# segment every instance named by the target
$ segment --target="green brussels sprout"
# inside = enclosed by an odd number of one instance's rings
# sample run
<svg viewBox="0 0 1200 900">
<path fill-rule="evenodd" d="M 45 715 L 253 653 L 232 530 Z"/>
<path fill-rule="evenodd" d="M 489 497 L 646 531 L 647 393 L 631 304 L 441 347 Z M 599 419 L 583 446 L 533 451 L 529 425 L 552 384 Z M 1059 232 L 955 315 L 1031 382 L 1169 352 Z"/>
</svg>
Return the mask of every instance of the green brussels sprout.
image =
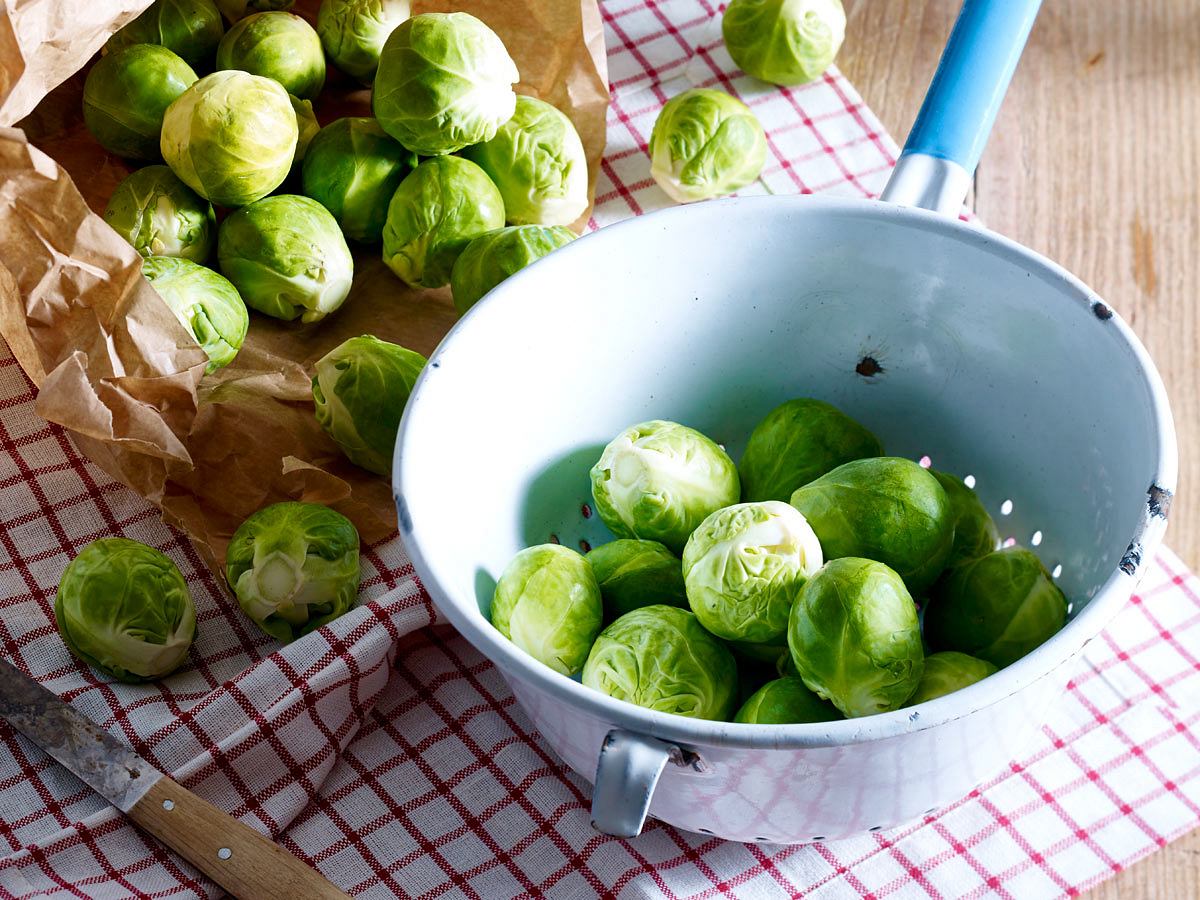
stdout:
<svg viewBox="0 0 1200 900">
<path fill-rule="evenodd" d="M 737 668 L 733 656 L 718 640 L 706 631 L 692 613 L 672 606 L 654 605 L 627 612 L 603 630 L 596 639 L 583 669 L 582 684 L 602 693 L 655 711 L 708 720 L 726 720 L 734 708 L 737 697 Z"/>
<path fill-rule="evenodd" d="M 303 161 L 313 140 L 319 132 L 321 128 L 313 109 L 311 101 L 301 99 L 289 94 L 289 100 L 297 119 L 298 133 L 297 142 L 290 171 L 295 171 Z"/>
<path fill-rule="evenodd" d="M 658 542 L 632 539 L 621 539 L 601 545 L 591 550 L 586 557 L 591 565 L 599 586 L 607 616 L 614 619 L 632 610 L 652 605 L 668 605 L 688 609 L 681 563 L 665 546 Z"/>
<path fill-rule="evenodd" d="M 156 0 L 145 11 L 110 37 L 105 46 L 106 51 L 113 52 L 124 47 L 140 44 L 160 45 L 174 52 L 193 68 L 204 68 L 211 60 L 224 31 L 221 15 L 211 0 Z"/>
<path fill-rule="evenodd" d="M 420 354 L 370 335 L 364 335 L 347 340 L 316 362 L 312 388 L 317 421 L 339 446 L 350 461 L 367 470 L 383 475 L 390 473 L 400 419 L 414 384 L 428 360 Z"/>
<path fill-rule="evenodd" d="M 688 601 L 693 613 L 707 630 L 724 639 L 757 643 L 775 641 L 786 634 L 790 609 L 799 588 L 823 564 L 820 542 L 802 514 L 791 506 L 778 500 L 733 505 L 710 514 L 692 533 L 683 552 L 682 563 Z"/>
<path fill-rule="evenodd" d="M 882 456 L 883 449 L 878 439 L 864 427 L 831 405 L 815 399 L 794 399 L 777 406 L 755 427 L 739 464 L 739 472 L 745 501 L 780 500 L 787 502 L 796 490 L 845 463 L 857 459 Z"/>
<path fill-rule="evenodd" d="M 473 239 L 460 254 L 452 269 L 451 282 L 454 304 L 459 314 L 463 315 L 490 291 L 518 271 L 575 239 L 576 234 L 566 227 L 526 225 L 509 227 L 487 232 Z"/>
<path fill-rule="evenodd" d="M 948 651 L 926 655 L 924 670 L 916 691 L 905 705 L 914 706 L 952 693 L 984 679 L 997 671 L 997 667 L 991 663 L 962 653 Z"/>
<path fill-rule="evenodd" d="M 828 702 L 823 700 L 805 686 L 801 678 L 794 676 L 786 676 L 767 682 L 746 700 L 734 717 L 735 722 L 753 724 L 781 724 L 816 723 L 834 721 L 842 718 L 838 709 Z"/>
<path fill-rule="evenodd" d="M 295 0 L 215 0 L 217 7 L 230 23 L 236 22 L 246 16 L 261 12 L 274 11 L 282 11 L 290 9 L 294 6 Z"/>
<path fill-rule="evenodd" d="M 998 529 L 975 492 L 956 476 L 943 472 L 930 470 L 942 486 L 949 500 L 955 528 L 953 545 L 946 564 L 949 569 L 971 560 L 986 555 L 996 549 L 1000 541 Z"/>
<path fill-rule="evenodd" d="M 916 690 L 923 671 L 924 656 L 916 606 L 901 577 L 881 562 L 845 556 L 828 563 L 804 584 L 790 613 L 788 637 L 793 663 L 804 683 L 820 697 L 831 701 L 845 716 L 852 718 L 899 709 Z"/>
<path fill-rule="evenodd" d="M 226 553 L 226 577 L 244 613 L 266 633 L 285 643 L 318 629 L 348 611 L 356 600 L 360 580 L 358 531 L 345 516 L 321 504 L 286 501 L 267 506 L 248 517 L 235 532 Z"/>
<path fill-rule="evenodd" d="M 196 192 L 217 205 L 242 206 L 266 196 L 285 180 L 295 155 L 299 131 L 297 117 L 287 93 L 276 81 L 236 70 L 215 72 L 197 81 L 168 107 L 162 124 L 161 155 L 177 176 Z"/>
<path fill-rule="evenodd" d="M 289 93 L 301 99 L 311 99 L 317 96 L 324 84 L 326 73 L 324 52 L 316 31 L 302 18 L 292 13 L 278 11 L 258 13 L 239 20 L 221 39 L 216 56 L 216 69 L 221 70 L 241 70 L 277 81 Z"/>
<path fill-rule="evenodd" d="M 842 557 L 863 557 L 885 563 L 901 576 L 911 593 L 919 595 L 940 575 L 953 545 L 954 529 L 953 510 L 943 488 L 929 472 L 911 461 L 890 456 L 849 461 L 794 492 L 790 502 L 806 516 L 819 539 L 827 560 Z"/>
<path fill-rule="evenodd" d="M 549 103 L 527 96 L 518 96 L 514 114 L 491 139 L 464 149 L 463 155 L 480 165 L 498 187 L 503 198 L 508 222 L 512 224 L 569 225 L 581 217 L 588 207 L 588 166 L 582 141 L 569 118 Z"/>
<path fill-rule="evenodd" d="M 372 117 L 340 118 L 323 128 L 313 141 L 302 172 L 304 194 L 324 205 L 332 214 L 347 237 L 360 242 L 375 243 L 381 239 L 390 199 L 400 184 L 416 164 L 416 158 L 384 132 Z"/>
<path fill-rule="evenodd" d="M 1061 629 L 1067 617 L 1067 602 L 1063 593 L 1054 583 L 1035 553 L 1021 547 L 1008 547 L 967 562 L 952 570 L 936 585 L 925 613 L 925 634 L 931 645 L 937 650 L 957 650 L 1004 668 L 1038 647 Z"/>
<path fill-rule="evenodd" d="M 845 36 L 846 16 L 840 0 L 731 0 L 721 23 L 725 45 L 733 60 L 744 72 L 758 79 L 779 85 L 793 86 L 816 80 L 832 64 Z"/>
<path fill-rule="evenodd" d="M 230 215 L 220 226 L 218 236 L 218 257 L 221 270 L 237 288 L 248 305 L 261 312 L 286 321 L 298 318 L 306 324 L 319 321 L 338 309 L 348 296 L 353 278 L 353 258 L 336 221 L 324 207 L 310 198 L 294 195 L 276 195 L 254 202 Z"/>
<path fill-rule="evenodd" d="M 497 188 L 477 165 L 459 157 L 438 157 L 424 161 L 404 178 L 390 200 L 382 236 L 384 262 L 397 275 L 412 287 L 439 288 L 449 283 L 453 264 L 473 238 L 504 225 L 503 201 Z"/>
<path fill-rule="evenodd" d="M 692 532 L 709 514 L 738 502 L 740 488 L 736 467 L 718 445 L 696 430 L 672 422 L 655 420 L 628 427 L 609 443 L 589 473 L 597 513 L 615 536 L 659 541 L 674 553 L 681 553 Z"/>
<path fill-rule="evenodd" d="M 152 257 L 144 261 L 142 272 L 178 319 L 209 357 L 206 372 L 210 373 L 232 362 L 244 342 L 248 330 L 249 318 L 245 303 L 232 284 L 218 273 L 189 260 L 166 257 Z"/>
<path fill-rule="evenodd" d="M 136 683 L 164 677 L 177 669 L 186 657 L 197 627 L 195 609 L 186 582 L 175 564 L 159 550 L 126 538 L 104 538 L 88 544 L 67 566 L 62 576 L 54 606 L 56 625 L 69 651 L 83 662 L 122 681 Z"/>
<path fill-rule="evenodd" d="M 746 105 L 722 91 L 710 89 L 692 89 L 676 96 L 665 104 L 653 126 L 649 147 L 652 159 L 651 176 L 674 201 L 685 203 L 709 199 L 732 193 L 754 182 L 762 171 L 768 147 L 764 130 L 758 120 Z"/>
<path fill-rule="evenodd" d="M 322 0 L 318 13 L 317 30 L 329 60 L 344 73 L 368 84 L 375 76 L 383 46 L 390 33 L 411 15 L 411 0 Z"/>
<path fill-rule="evenodd" d="M 103 219 L 144 257 L 155 256 L 176 257 L 203 263 L 211 253 L 216 228 L 214 211 L 210 203 L 191 190 L 166 165 L 154 165 L 137 170 L 123 180 L 111 196 L 103 214 Z"/>
<path fill-rule="evenodd" d="M 519 81 L 519 72 L 500 38 L 484 22 L 464 12 L 423 14 L 408 19 L 395 28 L 386 39 L 379 58 L 372 97 L 373 111 L 383 129 L 409 150 L 422 156 L 439 156 L 494 138 L 497 129 L 513 116 L 517 98 L 511 86 Z"/>
<path fill-rule="evenodd" d="M 173 104 L 197 79 L 194 72 L 183 59 L 165 47 L 149 44 L 139 44 L 117 50 L 102 57 L 90 70 L 85 81 L 83 96 L 83 116 L 87 129 L 107 151 L 122 157 L 145 160 L 158 159 L 165 114 Z"/>
<path fill-rule="evenodd" d="M 535 659 L 562 674 L 573 675 L 583 666 L 602 623 L 602 603 L 600 590 L 590 565 L 577 551 L 555 544 L 546 544 L 528 548 L 518 553 L 506 567 L 497 584 L 491 608 L 491 621 L 498 631 Z"/>
<path fill-rule="evenodd" d="M 748 661 L 778 667 L 781 657 L 790 657 L 790 652 L 786 642 L 786 631 L 782 637 L 768 642 L 728 641 L 729 645 L 735 654 Z"/>
</svg>

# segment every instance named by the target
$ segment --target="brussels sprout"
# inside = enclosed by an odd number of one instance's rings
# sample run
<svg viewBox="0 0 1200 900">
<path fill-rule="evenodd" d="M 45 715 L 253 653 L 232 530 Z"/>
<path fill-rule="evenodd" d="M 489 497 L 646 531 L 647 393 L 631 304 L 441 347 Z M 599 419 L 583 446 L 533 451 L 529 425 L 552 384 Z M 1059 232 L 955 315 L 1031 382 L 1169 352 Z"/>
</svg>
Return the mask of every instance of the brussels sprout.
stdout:
<svg viewBox="0 0 1200 900">
<path fill-rule="evenodd" d="M 103 214 L 103 219 L 143 256 L 179 257 L 202 263 L 211 253 L 216 226 L 213 207 L 176 177 L 166 165 L 154 165 L 137 170 L 123 180 L 111 196 Z"/>
<path fill-rule="evenodd" d="M 845 463 L 853 460 L 883 455 L 882 445 L 872 433 L 831 405 L 815 399 L 794 399 L 777 406 L 755 427 L 739 464 L 739 471 L 744 499 L 749 501 L 768 500 L 788 501 L 796 490 Z"/>
<path fill-rule="evenodd" d="M 298 133 L 297 142 L 290 171 L 296 171 L 297 167 L 302 163 L 313 140 L 319 132 L 321 127 L 314 112 L 311 101 L 301 99 L 289 94 L 289 100 L 297 119 Z"/>
<path fill-rule="evenodd" d="M 786 634 L 790 608 L 801 585 L 822 565 L 822 550 L 817 538 L 803 516 L 793 507 L 778 500 L 734 505 L 711 513 L 692 533 L 683 552 L 682 560 L 688 603 L 703 627 L 724 639 L 759 643 L 775 641 Z"/>
<path fill-rule="evenodd" d="M 793 86 L 815 80 L 832 64 L 845 36 L 846 16 L 840 0 L 731 0 L 721 24 L 726 48 L 737 65 L 748 74 L 761 80 L 780 85 Z"/>
<path fill-rule="evenodd" d="M 764 130 L 749 108 L 728 94 L 713 89 L 691 89 L 673 98 L 664 105 L 652 129 L 649 147 L 652 159 L 651 176 L 673 200 L 683 203 L 705 200 L 732 193 L 752 183 L 759 177 L 766 158 L 767 144 Z"/>
<path fill-rule="evenodd" d="M 193 68 L 204 68 L 213 57 L 224 30 L 221 15 L 211 0 L 156 0 L 145 11 L 110 37 L 105 46 L 109 53 L 124 47 L 139 44 L 160 45 L 174 52 Z"/>
<path fill-rule="evenodd" d="M 164 257 L 153 257 L 144 261 L 142 272 L 178 319 L 210 358 L 205 371 L 209 373 L 232 362 L 245 340 L 249 322 L 246 305 L 232 284 L 218 273 L 189 260 Z"/>
<path fill-rule="evenodd" d="M 1009 547 L 965 563 L 950 572 L 936 585 L 925 613 L 925 636 L 936 650 L 955 650 L 980 658 L 1000 667 L 1009 665 L 1038 647 L 1061 629 L 1066 620 L 1067 602 L 1063 593 L 1053 582 L 1035 553 L 1024 548 Z"/>
<path fill-rule="evenodd" d="M 299 318 L 305 323 L 317 322 L 338 309 L 349 294 L 353 277 L 353 258 L 337 223 L 325 208 L 310 198 L 294 195 L 276 195 L 255 202 L 230 215 L 220 226 L 218 236 L 218 257 L 221 270 L 237 288 L 249 306 L 273 317 L 288 321 Z"/>
<path fill-rule="evenodd" d="M 781 657 L 790 657 L 790 652 L 786 644 L 786 631 L 783 636 L 774 640 L 760 643 L 743 641 L 728 641 L 730 647 L 736 655 L 747 661 L 778 667 Z"/>
<path fill-rule="evenodd" d="M 451 153 L 494 137 L 498 128 L 513 116 L 517 98 L 511 86 L 519 81 L 519 72 L 500 38 L 484 23 L 468 13 L 422 14 L 407 20 L 390 32 L 380 54 L 372 98 L 373 110 L 382 128 L 409 150 L 425 157 Z"/>
<path fill-rule="evenodd" d="M 916 691 L 905 705 L 914 706 L 952 693 L 984 679 L 997 671 L 997 667 L 991 663 L 962 653 L 947 651 L 926 656 L 924 670 Z"/>
<path fill-rule="evenodd" d="M 171 560 L 156 549 L 126 538 L 104 538 L 88 544 L 68 565 L 62 575 L 54 607 L 56 624 L 68 649 L 83 662 L 122 681 L 134 683 L 165 677 L 184 661 L 195 634 L 196 620 L 194 605 L 183 576 Z"/>
<path fill-rule="evenodd" d="M 239 71 L 217 71 L 199 80 L 170 105 L 163 120 L 161 147 L 163 158 L 181 180 L 202 196 L 221 206 L 241 206 L 262 198 L 279 186 L 287 175 L 295 155 L 298 136 L 297 117 L 287 93 L 276 81 Z"/>
<path fill-rule="evenodd" d="M 383 232 L 383 260 L 392 271 L 412 287 L 438 288 L 449 283 L 453 264 L 473 238 L 504 225 L 503 201 L 496 187 L 478 165 L 458 157 L 439 157 L 423 162 L 404 178 L 390 200 Z"/>
<path fill-rule="evenodd" d="M 226 554 L 226 577 L 244 613 L 268 634 L 285 643 L 317 629 L 346 613 L 355 602 L 360 580 L 358 531 L 345 516 L 321 504 L 287 501 L 265 507 L 247 518 L 234 533 Z"/>
<path fill-rule="evenodd" d="M 421 354 L 370 335 L 364 335 L 347 340 L 316 362 L 312 390 L 317 421 L 354 464 L 378 474 L 387 475 L 391 469 L 399 423 L 412 388 L 427 361 Z"/>
<path fill-rule="evenodd" d="M 508 222 L 514 224 L 569 225 L 582 216 L 588 206 L 588 166 L 582 141 L 569 118 L 549 103 L 527 96 L 517 96 L 515 112 L 490 140 L 464 149 L 463 155 L 480 165 L 498 187 L 503 198 Z"/>
<path fill-rule="evenodd" d="M 370 82 L 375 76 L 383 45 L 390 33 L 411 15 L 411 0 L 322 0 L 317 19 L 317 30 L 329 60 L 344 73 L 363 82 Z"/>
<path fill-rule="evenodd" d="M 499 284 L 518 271 L 575 239 L 576 235 L 567 228 L 559 226 L 548 227 L 528 225 L 504 228 L 488 232 L 473 239 L 460 254 L 451 271 L 451 284 L 455 306 L 460 315 L 464 315 L 476 303 Z"/>
<path fill-rule="evenodd" d="M 124 157 L 148 160 L 158 158 L 165 111 L 197 80 L 194 72 L 184 60 L 167 48 L 149 44 L 138 44 L 104 55 L 90 70 L 85 81 L 83 96 L 83 117 L 88 130 L 108 152 Z"/>
<path fill-rule="evenodd" d="M 767 682 L 748 698 L 734 717 L 735 722 L 753 724 L 780 724 L 815 723 L 833 721 L 843 718 L 838 709 L 808 689 L 798 676 L 786 676 Z"/>
<path fill-rule="evenodd" d="M 596 639 L 583 669 L 582 684 L 602 693 L 652 710 L 700 719 L 725 720 L 733 710 L 737 695 L 737 668 L 733 657 L 723 645 L 703 628 L 692 613 L 671 606 L 653 605 L 628 612 L 604 629 Z"/>
<path fill-rule="evenodd" d="M 269 11 L 281 11 L 290 9 L 294 6 L 295 0 L 215 0 L 217 7 L 230 23 L 235 22 L 246 16 L 257 13 Z"/>
<path fill-rule="evenodd" d="M 788 637 L 793 662 L 803 682 L 821 698 L 829 700 L 849 718 L 899 709 L 916 690 L 923 671 L 924 657 L 916 607 L 901 578 L 883 563 L 846 556 L 828 563 L 803 585 L 790 614 Z"/>
<path fill-rule="evenodd" d="M 736 468 L 720 447 L 698 431 L 672 422 L 656 420 L 632 426 L 612 439 L 590 472 L 593 497 L 600 517 L 615 536 L 659 541 L 674 553 L 681 553 L 691 533 L 709 514 L 737 502 L 740 489 Z"/>
<path fill-rule="evenodd" d="M 305 194 L 325 206 L 334 217 L 347 237 L 362 242 L 374 243 L 381 239 L 390 199 L 401 182 L 416 164 L 415 158 L 382 130 L 374 119 L 367 117 L 339 118 L 321 130 L 313 142 L 303 170 L 303 189 Z"/>
<path fill-rule="evenodd" d="M 216 55 L 216 69 L 221 70 L 241 70 L 277 81 L 289 93 L 301 99 L 313 99 L 323 87 L 326 73 L 324 53 L 317 33 L 305 20 L 289 12 L 262 12 L 243 18 L 231 27 L 221 40 Z"/>
<path fill-rule="evenodd" d="M 565 675 L 573 675 L 583 666 L 602 623 L 602 604 L 600 590 L 590 565 L 579 553 L 556 544 L 545 544 L 528 548 L 518 553 L 506 567 L 496 587 L 491 609 L 491 621 L 500 633 L 538 661 Z"/>
<path fill-rule="evenodd" d="M 954 526 L 952 506 L 940 484 L 929 472 L 910 460 L 882 457 L 849 461 L 793 493 L 791 503 L 805 515 L 820 540 L 826 559 L 853 556 L 884 562 L 903 578 L 910 592 L 920 595 L 934 581 L 943 569 L 953 544 Z"/>
<path fill-rule="evenodd" d="M 973 559 L 986 555 L 996 549 L 999 543 L 999 533 L 994 522 L 975 492 L 956 476 L 943 472 L 930 470 L 942 486 L 950 502 L 951 512 L 955 527 L 952 549 L 946 563 L 947 567 L 951 568 Z"/>
<path fill-rule="evenodd" d="M 681 563 L 665 546 L 658 542 L 632 539 L 622 539 L 603 544 L 591 550 L 586 557 L 592 567 L 600 588 L 607 617 L 614 619 L 632 610 L 652 605 L 668 605 L 688 609 Z"/>
</svg>

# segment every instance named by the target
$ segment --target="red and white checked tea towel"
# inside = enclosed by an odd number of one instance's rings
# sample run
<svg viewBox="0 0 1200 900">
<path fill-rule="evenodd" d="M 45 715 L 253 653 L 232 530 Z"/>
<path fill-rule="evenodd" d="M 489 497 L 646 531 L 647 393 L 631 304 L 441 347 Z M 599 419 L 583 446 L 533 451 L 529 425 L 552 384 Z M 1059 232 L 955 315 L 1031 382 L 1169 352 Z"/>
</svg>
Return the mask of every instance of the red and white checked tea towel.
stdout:
<svg viewBox="0 0 1200 900">
<path fill-rule="evenodd" d="M 652 823 L 642 837 L 625 842 L 599 835 L 589 827 L 589 786 L 565 770 L 533 733 L 494 667 L 437 619 L 396 539 L 364 553 L 363 605 L 320 632 L 280 650 L 241 615 L 184 540 L 161 524 L 154 509 L 83 461 L 62 431 L 34 416 L 30 385 L 5 349 L 0 348 L 0 651 L 195 791 L 277 839 L 349 892 L 360 897 L 762 897 L 1048 897 L 1078 893 L 1200 823 L 1200 584 L 1169 551 L 1148 566 L 1140 594 L 1087 653 L 1086 664 L 1027 757 L 946 810 L 894 830 L 821 846 L 789 847 L 732 844 Z M 850 85 L 834 71 L 812 86 L 781 92 L 740 77 L 721 47 L 713 0 L 607 0 L 604 5 L 614 97 L 595 222 L 599 225 L 669 203 L 648 177 L 645 141 L 662 99 L 690 85 L 718 85 L 747 99 L 769 130 L 772 149 L 760 190 L 876 194 L 897 150 Z M 192 897 L 217 893 L 196 872 L 139 834 L 116 812 L 0 721 L 0 897 Z M 131 687 L 102 681 L 68 655 L 53 629 L 52 602 L 59 575 L 79 546 L 114 533 L 143 540 L 171 554 L 187 577 L 199 611 L 199 633 L 187 669 L 158 684 Z"/>
</svg>

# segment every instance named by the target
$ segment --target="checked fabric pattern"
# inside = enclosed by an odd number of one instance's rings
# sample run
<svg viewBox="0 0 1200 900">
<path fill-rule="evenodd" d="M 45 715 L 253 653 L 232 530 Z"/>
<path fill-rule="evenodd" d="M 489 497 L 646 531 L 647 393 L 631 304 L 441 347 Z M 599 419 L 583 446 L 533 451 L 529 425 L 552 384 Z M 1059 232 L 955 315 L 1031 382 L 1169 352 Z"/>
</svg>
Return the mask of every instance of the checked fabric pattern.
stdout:
<svg viewBox="0 0 1200 900">
<path fill-rule="evenodd" d="M 160 523 L 156 511 L 83 460 L 64 433 L 34 416 L 32 387 L 0 344 L 0 651 L 196 792 L 275 838 L 357 898 L 648 897 L 1054 897 L 1078 893 L 1200 823 L 1200 583 L 1166 550 L 1149 566 L 1139 594 L 1087 652 L 1085 664 L 1027 756 L 954 805 L 897 829 L 825 845 L 794 847 L 732 844 L 651 823 L 643 836 L 627 842 L 598 835 L 589 827 L 589 785 L 563 768 L 535 735 L 494 667 L 438 620 L 397 539 L 363 553 L 363 605 L 323 630 L 281 649 L 244 619 L 184 540 Z M 758 192 L 876 194 L 897 150 L 849 84 L 836 71 L 800 90 L 779 91 L 740 77 L 720 45 L 717 6 L 708 0 L 607 0 L 603 4 L 614 98 L 593 226 L 669 204 L 649 178 L 645 143 L 662 100 L 691 85 L 718 86 L 744 97 L 769 129 L 772 150 Z M 0 898 L 215 897 L 215 887 L 128 825 L 122 817 L 0 721 Z M 104 682 L 67 655 L 54 631 L 52 609 L 57 578 L 78 547 L 114 533 L 143 540 L 171 554 L 187 578 L 199 611 L 199 635 L 186 669 L 157 685 L 129 686 Z"/>
</svg>

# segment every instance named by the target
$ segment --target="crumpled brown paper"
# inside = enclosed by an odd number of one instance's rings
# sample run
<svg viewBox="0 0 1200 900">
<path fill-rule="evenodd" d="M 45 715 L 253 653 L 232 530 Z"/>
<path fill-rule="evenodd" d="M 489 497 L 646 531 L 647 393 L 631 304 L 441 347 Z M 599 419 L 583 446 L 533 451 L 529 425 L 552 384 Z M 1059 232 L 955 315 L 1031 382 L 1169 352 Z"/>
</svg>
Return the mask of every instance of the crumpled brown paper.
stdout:
<svg viewBox="0 0 1200 900">
<path fill-rule="evenodd" d="M 0 331 L 39 390 L 37 410 L 45 418 L 68 428 L 81 451 L 107 472 L 161 508 L 165 519 L 189 535 L 210 564 L 219 572 L 228 540 L 242 519 L 263 505 L 288 498 L 329 504 L 352 518 L 366 542 L 381 539 L 395 530 L 390 482 L 348 463 L 314 420 L 310 383 L 311 364 L 344 339 L 367 332 L 429 355 L 456 318 L 447 290 L 414 292 L 386 270 L 377 247 L 357 247 L 354 288 L 341 311 L 315 326 L 286 323 L 253 313 L 248 340 L 232 365 L 202 378 L 206 358 L 140 274 L 140 257 L 98 217 L 114 187 L 131 169 L 93 141 L 81 122 L 83 68 L 107 35 L 149 4 L 144 0 L 80 4 L 73 0 L 18 0 L 0 8 L 0 125 L 33 110 L 16 128 L 0 128 Z M 501 34 L 521 72 L 520 91 L 545 99 L 569 114 L 581 134 L 594 184 L 604 146 L 608 93 L 602 27 L 596 0 L 415 0 L 413 13 L 456 10 L 472 12 Z M 330 69 L 329 81 L 315 108 L 323 124 L 342 115 L 369 115 L 369 92 Z M 316 0 L 301 0 L 295 10 L 315 22 Z"/>
</svg>

